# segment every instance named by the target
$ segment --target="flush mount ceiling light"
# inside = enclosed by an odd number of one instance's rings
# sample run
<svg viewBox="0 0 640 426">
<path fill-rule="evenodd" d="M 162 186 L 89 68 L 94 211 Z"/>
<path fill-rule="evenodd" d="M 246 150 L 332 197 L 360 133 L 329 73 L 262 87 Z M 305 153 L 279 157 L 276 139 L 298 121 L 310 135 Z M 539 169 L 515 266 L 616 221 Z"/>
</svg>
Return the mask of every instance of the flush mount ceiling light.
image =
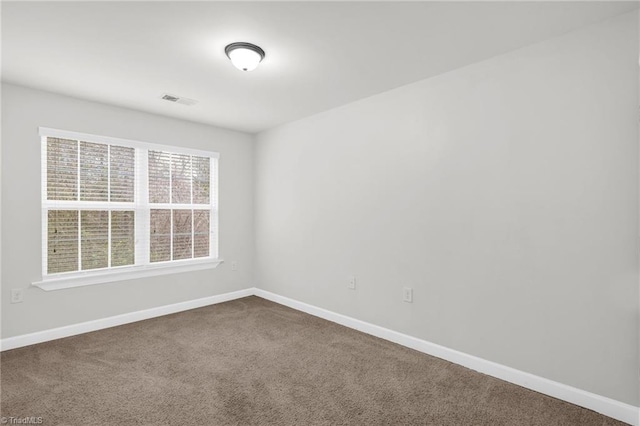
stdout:
<svg viewBox="0 0 640 426">
<path fill-rule="evenodd" d="M 251 71 L 255 69 L 265 56 L 264 50 L 254 44 L 243 42 L 230 43 L 225 48 L 225 53 L 235 67 L 243 71 Z"/>
</svg>

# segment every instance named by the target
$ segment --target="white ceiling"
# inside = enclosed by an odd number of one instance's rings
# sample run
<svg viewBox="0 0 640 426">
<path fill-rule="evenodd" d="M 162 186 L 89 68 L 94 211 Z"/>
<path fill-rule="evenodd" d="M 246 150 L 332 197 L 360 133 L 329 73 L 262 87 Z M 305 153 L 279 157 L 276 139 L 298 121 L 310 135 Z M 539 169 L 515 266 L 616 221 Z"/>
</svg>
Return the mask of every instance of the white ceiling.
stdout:
<svg viewBox="0 0 640 426">
<path fill-rule="evenodd" d="M 636 2 L 497 2 L 408 2 L 280 2 L 124 2 L 12 3 L 2 2 L 2 77 L 4 81 L 174 117 L 250 132 L 256 132 L 438 74 L 549 38 L 636 8 Z M 237 40 L 259 44 L 266 52 L 266 58 L 256 71 L 246 74 L 235 69 L 224 55 L 224 46 Z M 173 104 L 159 99 L 163 92 L 199 100 L 195 106 Z"/>
</svg>

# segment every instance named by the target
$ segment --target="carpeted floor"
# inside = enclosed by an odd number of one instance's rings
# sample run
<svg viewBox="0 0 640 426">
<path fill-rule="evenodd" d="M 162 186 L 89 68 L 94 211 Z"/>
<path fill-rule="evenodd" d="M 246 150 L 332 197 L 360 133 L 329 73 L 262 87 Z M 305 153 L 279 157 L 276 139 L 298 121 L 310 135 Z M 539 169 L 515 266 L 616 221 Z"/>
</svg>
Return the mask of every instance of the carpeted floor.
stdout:
<svg viewBox="0 0 640 426">
<path fill-rule="evenodd" d="M 593 412 L 534 392 L 256 297 L 243 299 L 5 352 L 1 356 L 1 415 L 14 417 L 41 416 L 45 425 L 270 425 L 620 425 L 623 424 Z"/>
</svg>

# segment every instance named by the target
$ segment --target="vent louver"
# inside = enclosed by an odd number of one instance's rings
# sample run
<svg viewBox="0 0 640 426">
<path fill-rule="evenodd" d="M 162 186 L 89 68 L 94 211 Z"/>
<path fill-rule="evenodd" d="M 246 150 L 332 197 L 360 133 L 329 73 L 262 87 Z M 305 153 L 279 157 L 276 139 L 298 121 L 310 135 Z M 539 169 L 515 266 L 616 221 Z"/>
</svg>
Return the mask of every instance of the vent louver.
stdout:
<svg viewBox="0 0 640 426">
<path fill-rule="evenodd" d="M 174 103 L 176 103 L 189 106 L 194 105 L 198 102 L 197 101 L 192 99 L 177 96 L 169 94 L 162 94 L 161 99 Z"/>
<path fill-rule="evenodd" d="M 172 102 L 177 102 L 179 99 L 179 97 L 174 96 L 166 94 L 165 93 L 162 97 L 163 100 L 166 100 Z"/>
</svg>

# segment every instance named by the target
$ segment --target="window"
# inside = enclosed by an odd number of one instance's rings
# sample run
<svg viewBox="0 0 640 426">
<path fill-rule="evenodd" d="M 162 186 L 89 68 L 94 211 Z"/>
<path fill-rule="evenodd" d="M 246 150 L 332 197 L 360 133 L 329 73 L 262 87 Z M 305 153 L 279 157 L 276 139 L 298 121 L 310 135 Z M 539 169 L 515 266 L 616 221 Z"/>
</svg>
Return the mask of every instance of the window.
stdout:
<svg viewBox="0 0 640 426">
<path fill-rule="evenodd" d="M 217 153 L 164 146 L 41 128 L 42 146 L 42 177 L 43 280 L 35 284 L 47 289 L 109 281 L 118 273 L 129 279 L 130 273 L 153 270 L 166 272 L 175 267 L 183 268 L 195 265 L 213 267 L 219 263 L 217 245 Z"/>
</svg>

